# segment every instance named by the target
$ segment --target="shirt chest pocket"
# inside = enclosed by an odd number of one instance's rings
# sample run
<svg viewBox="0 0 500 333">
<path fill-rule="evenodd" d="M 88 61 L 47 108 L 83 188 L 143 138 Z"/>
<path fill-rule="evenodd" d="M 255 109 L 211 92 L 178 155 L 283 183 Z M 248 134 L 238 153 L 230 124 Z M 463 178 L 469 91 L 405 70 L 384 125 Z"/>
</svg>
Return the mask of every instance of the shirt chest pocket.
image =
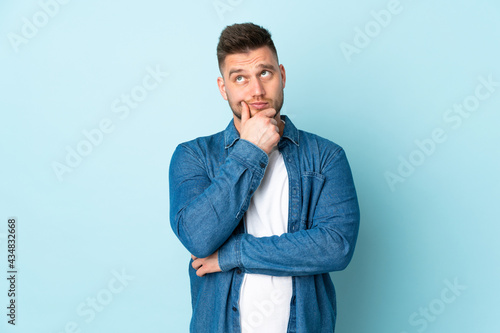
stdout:
<svg viewBox="0 0 500 333">
<path fill-rule="evenodd" d="M 325 176 L 316 172 L 308 171 L 302 173 L 301 178 L 301 197 L 302 201 L 301 204 L 301 229 L 309 229 L 313 227 L 313 219 L 315 212 L 320 196 L 323 187 L 325 182 Z"/>
</svg>

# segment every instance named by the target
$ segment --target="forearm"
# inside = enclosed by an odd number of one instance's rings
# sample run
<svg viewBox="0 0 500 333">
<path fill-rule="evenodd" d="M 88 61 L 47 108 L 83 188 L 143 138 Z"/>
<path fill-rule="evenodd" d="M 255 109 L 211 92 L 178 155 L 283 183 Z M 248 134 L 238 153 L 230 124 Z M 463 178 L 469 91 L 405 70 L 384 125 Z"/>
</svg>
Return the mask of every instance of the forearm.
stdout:
<svg viewBox="0 0 500 333">
<path fill-rule="evenodd" d="M 258 238 L 248 234 L 242 234 L 231 237 L 219 250 L 219 265 L 223 272 L 237 267 L 244 269 L 247 273 L 251 273 L 278 276 L 293 276 L 310 275 L 342 270 L 347 266 L 352 257 L 358 232 L 359 218 L 359 211 L 355 209 L 346 217 L 341 228 L 337 228 L 330 226 L 320 226 L 312 229 L 304 230 L 293 233 L 285 233 L 280 236 L 262 237 Z"/>
<path fill-rule="evenodd" d="M 216 251 L 230 236 L 239 223 L 250 202 L 251 197 L 259 185 L 264 173 L 268 160 L 267 154 L 254 145 L 244 140 L 239 140 L 233 147 L 231 152 L 218 170 L 217 175 L 210 177 L 207 171 L 208 166 L 203 164 L 200 156 L 196 156 L 193 150 L 187 147 L 179 146 L 174 153 L 170 167 L 170 219 L 173 230 L 186 248 L 197 257 L 204 258 Z"/>
</svg>

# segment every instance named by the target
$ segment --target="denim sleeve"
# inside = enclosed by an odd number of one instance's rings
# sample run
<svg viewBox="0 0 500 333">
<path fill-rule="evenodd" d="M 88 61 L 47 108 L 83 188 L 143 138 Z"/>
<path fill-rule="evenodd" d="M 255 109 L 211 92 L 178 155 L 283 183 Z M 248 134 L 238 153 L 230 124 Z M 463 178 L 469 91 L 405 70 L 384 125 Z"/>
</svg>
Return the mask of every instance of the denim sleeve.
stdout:
<svg viewBox="0 0 500 333">
<path fill-rule="evenodd" d="M 262 237 L 258 238 L 248 234 L 234 235 L 223 245 L 218 254 L 219 266 L 224 271 L 238 267 L 250 273 L 278 276 L 297 276 L 318 274 L 341 270 L 347 266 L 352 257 L 358 233 L 360 216 L 358 202 L 350 168 L 343 149 L 338 149 L 328 161 L 321 173 L 325 179 L 324 185 L 317 200 L 315 200 L 315 208 L 310 229 L 301 230 L 293 233 L 285 233 L 279 236 Z"/>
<path fill-rule="evenodd" d="M 238 225 L 244 213 L 248 208 L 250 199 L 262 180 L 268 161 L 268 157 L 266 153 L 255 145 L 241 138 L 233 146 L 225 161 L 220 167 L 216 176 L 211 178 L 207 170 L 211 166 L 207 164 L 209 157 L 203 155 L 203 150 L 195 149 L 186 144 L 182 144 L 177 147 L 172 157 L 169 172 L 170 220 L 173 231 L 190 253 L 200 258 L 207 257 L 216 251 L 230 236 L 233 231 Z"/>
</svg>

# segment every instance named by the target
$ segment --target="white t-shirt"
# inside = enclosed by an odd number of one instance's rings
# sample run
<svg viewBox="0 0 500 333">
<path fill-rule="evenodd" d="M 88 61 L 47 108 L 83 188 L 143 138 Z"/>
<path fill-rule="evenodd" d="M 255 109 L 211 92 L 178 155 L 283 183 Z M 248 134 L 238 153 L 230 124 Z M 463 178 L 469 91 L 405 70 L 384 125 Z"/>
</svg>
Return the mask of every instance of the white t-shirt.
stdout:
<svg viewBox="0 0 500 333">
<path fill-rule="evenodd" d="M 241 288 L 239 302 L 242 333 L 283 333 L 287 332 L 290 310 L 290 303 L 292 295 L 292 278 L 287 276 L 273 276 L 257 274 L 245 274 Z M 246 232 L 257 237 L 263 237 L 282 234 L 288 231 L 288 212 L 289 190 L 288 176 L 282 155 L 276 146 L 269 155 L 269 162 L 260 185 L 252 197 L 249 207 L 244 217 Z"/>
</svg>

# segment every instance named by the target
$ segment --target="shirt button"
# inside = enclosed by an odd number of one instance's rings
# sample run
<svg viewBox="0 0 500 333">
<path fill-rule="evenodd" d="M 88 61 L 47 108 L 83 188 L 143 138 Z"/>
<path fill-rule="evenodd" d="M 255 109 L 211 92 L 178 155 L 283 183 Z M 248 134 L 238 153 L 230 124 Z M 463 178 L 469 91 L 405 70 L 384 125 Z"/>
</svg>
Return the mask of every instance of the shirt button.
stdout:
<svg viewBox="0 0 500 333">
<path fill-rule="evenodd" d="M 236 312 L 237 310 L 237 308 L 236 307 L 232 307 L 232 310 Z"/>
<path fill-rule="evenodd" d="M 261 168 L 265 168 L 266 166 L 266 164 L 262 162 L 261 161 L 260 166 Z"/>
<path fill-rule="evenodd" d="M 241 274 L 242 272 L 239 268 L 237 271 L 237 274 Z"/>
</svg>

